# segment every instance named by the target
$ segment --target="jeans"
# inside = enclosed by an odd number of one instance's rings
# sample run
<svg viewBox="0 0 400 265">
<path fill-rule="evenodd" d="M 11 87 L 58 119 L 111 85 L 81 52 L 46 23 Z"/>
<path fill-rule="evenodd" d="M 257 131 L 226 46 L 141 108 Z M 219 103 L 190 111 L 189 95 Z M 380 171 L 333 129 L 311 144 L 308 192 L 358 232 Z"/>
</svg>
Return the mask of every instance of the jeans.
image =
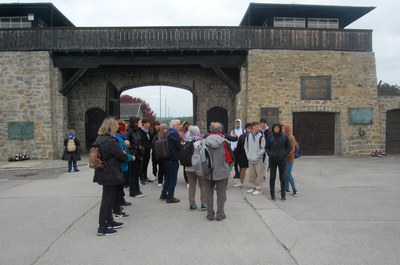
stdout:
<svg viewBox="0 0 400 265">
<path fill-rule="evenodd" d="M 165 195 L 166 199 L 170 199 L 174 197 L 174 193 L 177 182 L 177 176 L 179 168 L 179 162 L 177 161 L 165 160 L 165 164 L 164 162 L 165 168 L 165 182 L 163 187 L 162 194 Z"/>
<path fill-rule="evenodd" d="M 297 190 L 296 188 L 294 179 L 292 175 L 292 170 L 294 162 L 295 161 L 291 161 L 287 162 L 285 170 L 285 189 L 288 190 L 289 188 L 289 182 L 292 188 L 293 192 L 296 192 Z"/>
<path fill-rule="evenodd" d="M 77 161 L 70 161 L 72 160 L 68 161 L 68 172 L 71 172 L 72 168 L 73 165 L 74 171 L 77 171 Z"/>
</svg>

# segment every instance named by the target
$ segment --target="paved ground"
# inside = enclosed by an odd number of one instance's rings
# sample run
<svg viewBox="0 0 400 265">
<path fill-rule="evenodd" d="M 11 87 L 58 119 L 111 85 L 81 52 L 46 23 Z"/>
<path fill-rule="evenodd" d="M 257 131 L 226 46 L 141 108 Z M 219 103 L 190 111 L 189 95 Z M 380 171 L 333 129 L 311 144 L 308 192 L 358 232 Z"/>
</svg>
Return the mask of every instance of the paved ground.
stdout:
<svg viewBox="0 0 400 265">
<path fill-rule="evenodd" d="M 230 179 L 226 209 L 227 219 L 221 222 L 207 221 L 203 211 L 188 211 L 187 188 L 180 175 L 175 195 L 183 201 L 178 204 L 169 205 L 158 200 L 160 189 L 153 183 L 142 186 L 145 198 L 128 198 L 134 205 L 125 208 L 130 217 L 124 220 L 125 225 L 116 235 L 105 237 L 96 236 L 101 187 L 91 182 L 93 171 L 86 166 L 86 161 L 79 162 L 81 171 L 77 173 L 66 173 L 66 163 L 62 161 L 48 161 L 0 162 L 0 263 L 9 265 L 40 264 L 192 264 L 290 264 L 310 265 L 339 264 L 377 264 L 396 265 L 400 263 L 400 156 L 386 158 L 324 157 L 302 157 L 296 161 L 293 171 L 300 195 L 296 198 L 289 196 L 286 202 L 270 201 L 267 188 L 262 196 L 247 195 L 246 188 L 233 188 L 236 180 Z"/>
</svg>

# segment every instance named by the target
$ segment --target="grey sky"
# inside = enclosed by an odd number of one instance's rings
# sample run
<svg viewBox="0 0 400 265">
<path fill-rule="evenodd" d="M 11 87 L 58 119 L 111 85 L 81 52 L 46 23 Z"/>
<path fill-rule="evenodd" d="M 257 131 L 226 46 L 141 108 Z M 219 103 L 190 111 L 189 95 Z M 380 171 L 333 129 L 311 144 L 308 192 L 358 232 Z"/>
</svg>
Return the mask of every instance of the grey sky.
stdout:
<svg viewBox="0 0 400 265">
<path fill-rule="evenodd" d="M 271 0 L 262 1 L 252 0 L 204 0 L 200 1 L 188 0 L 153 0 L 149 1 L 137 0 L 84 0 L 51 0 L 53 4 L 78 27 L 125 26 L 238 26 L 250 2 L 269 3 L 328 5 L 359 6 L 373 6 L 377 8 L 346 28 L 351 29 L 373 29 L 373 49 L 376 57 L 377 79 L 387 83 L 400 85 L 400 19 L 398 15 L 400 8 L 400 0 L 372 0 L 368 1 L 360 0 L 309 0 L 296 1 L 281 0 L 277 1 Z M 26 0 L 21 2 L 46 2 L 46 0 Z M 173 115 L 179 115 L 178 110 L 171 110 Z M 1 3 L 14 2 L 0 0 Z M 158 105 L 153 109 L 158 112 Z"/>
</svg>

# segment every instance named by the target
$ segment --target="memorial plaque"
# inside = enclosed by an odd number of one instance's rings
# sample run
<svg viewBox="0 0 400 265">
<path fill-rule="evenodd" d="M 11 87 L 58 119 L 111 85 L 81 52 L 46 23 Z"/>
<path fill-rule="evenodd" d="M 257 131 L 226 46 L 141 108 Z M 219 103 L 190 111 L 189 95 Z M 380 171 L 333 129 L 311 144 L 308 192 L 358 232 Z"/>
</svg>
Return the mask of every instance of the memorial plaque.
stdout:
<svg viewBox="0 0 400 265">
<path fill-rule="evenodd" d="M 354 125 L 368 125 L 372 124 L 373 118 L 373 112 L 372 108 L 351 108 L 348 110 L 349 120 L 349 124 Z"/>
<path fill-rule="evenodd" d="M 301 77 L 301 100 L 331 100 L 331 77 L 325 77 L 322 76 L 318 77 Z"/>
<path fill-rule="evenodd" d="M 274 123 L 279 122 L 279 108 L 272 108 L 264 107 L 260 109 L 261 111 L 261 118 L 265 118 L 267 121 L 267 125 L 269 126 L 273 124 Z"/>
<path fill-rule="evenodd" d="M 33 139 L 34 137 L 34 123 L 32 122 L 8 122 L 8 139 L 11 140 L 16 140 Z"/>
</svg>

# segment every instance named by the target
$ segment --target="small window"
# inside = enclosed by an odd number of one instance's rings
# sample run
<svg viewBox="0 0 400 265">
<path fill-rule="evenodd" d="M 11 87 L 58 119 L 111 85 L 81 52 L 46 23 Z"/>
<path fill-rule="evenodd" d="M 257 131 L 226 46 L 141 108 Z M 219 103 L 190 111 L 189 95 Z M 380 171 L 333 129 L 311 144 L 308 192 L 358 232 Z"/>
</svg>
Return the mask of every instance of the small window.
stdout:
<svg viewBox="0 0 400 265">
<path fill-rule="evenodd" d="M 274 27 L 288 27 L 301 28 L 305 28 L 305 20 L 304 18 L 286 17 L 275 17 L 274 20 Z"/>
<path fill-rule="evenodd" d="M 308 28 L 331 28 L 335 29 L 339 28 L 339 23 L 338 19 L 331 19 L 313 18 L 309 18 L 308 21 Z"/>
</svg>

